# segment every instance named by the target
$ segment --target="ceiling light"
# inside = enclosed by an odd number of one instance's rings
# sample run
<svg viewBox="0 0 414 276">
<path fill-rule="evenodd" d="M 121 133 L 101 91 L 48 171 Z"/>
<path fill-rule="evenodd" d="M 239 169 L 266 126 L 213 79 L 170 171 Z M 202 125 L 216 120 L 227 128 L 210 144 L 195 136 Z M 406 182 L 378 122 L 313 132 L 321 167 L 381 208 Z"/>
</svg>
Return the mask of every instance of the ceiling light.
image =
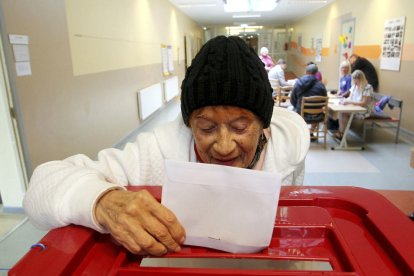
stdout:
<svg viewBox="0 0 414 276">
<path fill-rule="evenodd" d="M 256 25 L 256 22 L 250 21 L 244 21 L 242 22 L 233 22 L 233 25 L 238 26 L 240 26 L 242 24 L 246 24 L 251 26 Z"/>
<path fill-rule="evenodd" d="M 243 29 L 243 27 L 239 26 L 227 26 L 224 28 L 228 30 L 233 29 Z M 248 28 L 262 29 L 264 27 L 262 26 L 248 26 Z"/>
<path fill-rule="evenodd" d="M 261 17 L 261 14 L 236 14 L 231 17 L 235 18 L 257 18 Z"/>
<path fill-rule="evenodd" d="M 277 6 L 277 2 L 274 0 L 250 0 L 249 3 L 250 1 L 252 11 L 271 11 Z"/>
<path fill-rule="evenodd" d="M 262 11 L 270 11 L 274 9 L 277 5 L 279 1 L 271 0 L 223 0 L 224 8 L 225 12 L 242 12 L 255 11 L 253 12 Z"/>
<path fill-rule="evenodd" d="M 239 1 L 241 0 L 223 0 L 224 8 L 225 12 L 247 12 L 250 10 L 249 1 L 247 0 Z"/>
<path fill-rule="evenodd" d="M 313 4 L 326 3 L 329 1 L 325 0 L 291 0 L 288 2 L 295 3 L 304 3 Z"/>
<path fill-rule="evenodd" d="M 198 2 L 195 1 L 191 2 L 186 2 L 178 3 L 178 6 L 181 8 L 185 8 L 202 7 L 212 7 L 217 6 L 216 1 L 210 1 Z"/>
</svg>

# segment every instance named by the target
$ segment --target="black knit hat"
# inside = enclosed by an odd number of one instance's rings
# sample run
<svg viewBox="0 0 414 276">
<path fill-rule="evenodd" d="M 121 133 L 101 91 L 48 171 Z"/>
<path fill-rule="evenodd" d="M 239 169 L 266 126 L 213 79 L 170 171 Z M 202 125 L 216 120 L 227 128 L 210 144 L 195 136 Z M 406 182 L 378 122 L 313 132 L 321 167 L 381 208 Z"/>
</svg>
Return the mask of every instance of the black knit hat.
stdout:
<svg viewBox="0 0 414 276">
<path fill-rule="evenodd" d="M 263 64 L 258 56 L 253 49 L 248 46 L 241 38 L 234 36 L 227 37 L 223 36 L 218 36 L 208 41 L 201 49 L 193 60 L 191 65 L 187 71 L 181 87 L 181 109 L 183 119 L 186 125 L 189 125 L 189 118 L 192 112 L 196 109 L 207 106 L 227 105 L 241 107 L 249 110 L 259 117 L 262 121 L 265 129 L 269 126 L 273 110 L 274 102 L 272 96 L 272 90 Z"/>
</svg>

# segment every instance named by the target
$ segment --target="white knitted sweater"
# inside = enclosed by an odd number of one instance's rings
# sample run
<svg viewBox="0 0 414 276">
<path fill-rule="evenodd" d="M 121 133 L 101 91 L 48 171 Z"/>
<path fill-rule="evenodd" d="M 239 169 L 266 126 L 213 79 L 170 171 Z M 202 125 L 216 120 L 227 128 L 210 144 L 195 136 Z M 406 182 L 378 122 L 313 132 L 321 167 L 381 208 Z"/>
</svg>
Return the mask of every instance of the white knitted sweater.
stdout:
<svg viewBox="0 0 414 276">
<path fill-rule="evenodd" d="M 52 161 L 38 166 L 32 175 L 23 205 L 32 223 L 39 228 L 46 230 L 71 224 L 77 224 L 92 228 L 101 232 L 106 232 L 95 222 L 93 214 L 94 206 L 98 198 L 109 189 L 120 188 L 127 185 L 160 185 L 164 175 L 164 159 L 169 159 L 195 162 L 192 133 L 179 116 L 176 120 L 151 132 L 139 134 L 135 142 L 127 144 L 123 150 L 110 148 L 99 152 L 96 162 L 83 155 L 76 155 L 61 161 Z M 282 174 L 282 185 L 302 185 L 304 174 L 304 160 L 309 147 L 309 134 L 308 127 L 298 114 L 281 108 L 275 108 L 273 114 L 270 127 L 271 137 L 266 148 L 263 170 Z"/>
</svg>

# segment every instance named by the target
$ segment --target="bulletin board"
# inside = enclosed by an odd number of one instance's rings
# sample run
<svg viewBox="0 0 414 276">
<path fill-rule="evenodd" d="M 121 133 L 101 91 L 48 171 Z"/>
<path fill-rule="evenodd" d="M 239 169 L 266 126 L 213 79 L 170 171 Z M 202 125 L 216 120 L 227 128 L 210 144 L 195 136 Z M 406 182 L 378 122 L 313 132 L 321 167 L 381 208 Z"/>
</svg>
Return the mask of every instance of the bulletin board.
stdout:
<svg viewBox="0 0 414 276">
<path fill-rule="evenodd" d="M 338 51 L 340 55 L 340 63 L 345 60 L 349 60 L 348 59 L 353 52 L 354 45 L 355 23 L 355 18 L 351 18 L 342 22 L 341 27 L 339 39 L 339 51 Z"/>
</svg>

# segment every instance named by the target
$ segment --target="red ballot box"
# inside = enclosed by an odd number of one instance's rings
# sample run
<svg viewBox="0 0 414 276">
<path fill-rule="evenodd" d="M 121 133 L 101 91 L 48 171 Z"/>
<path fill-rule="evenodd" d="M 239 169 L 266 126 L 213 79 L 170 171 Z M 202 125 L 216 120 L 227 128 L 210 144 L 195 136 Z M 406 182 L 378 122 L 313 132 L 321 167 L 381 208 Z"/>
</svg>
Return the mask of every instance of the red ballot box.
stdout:
<svg viewBox="0 0 414 276">
<path fill-rule="evenodd" d="M 272 240 L 268 248 L 255 254 L 232 254 L 200 247 L 183 246 L 181 252 L 168 254 L 162 257 L 142 257 L 131 254 L 112 241 L 111 237 L 80 226 L 69 226 L 53 230 L 43 237 L 10 271 L 8 275 L 171 275 L 414 275 L 414 222 L 381 195 L 371 190 L 353 187 L 344 187 L 290 186 L 282 187 Z M 131 190 L 146 188 L 159 200 L 161 195 L 161 187 L 130 187 Z M 203 215 L 199 214 L 201 220 Z"/>
</svg>

